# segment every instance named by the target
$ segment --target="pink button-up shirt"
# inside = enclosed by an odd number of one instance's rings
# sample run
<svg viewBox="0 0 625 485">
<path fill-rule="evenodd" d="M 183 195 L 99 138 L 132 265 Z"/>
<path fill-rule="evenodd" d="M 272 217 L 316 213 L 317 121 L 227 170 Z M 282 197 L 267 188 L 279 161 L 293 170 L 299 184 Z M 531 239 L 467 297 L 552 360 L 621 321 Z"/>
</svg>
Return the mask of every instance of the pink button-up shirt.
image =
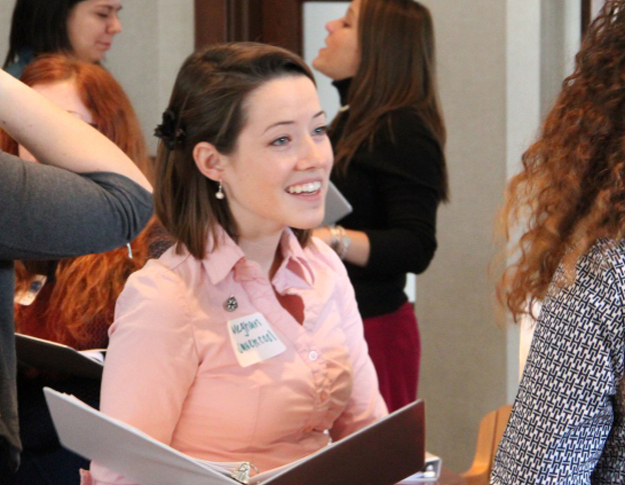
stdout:
<svg viewBox="0 0 625 485">
<path fill-rule="evenodd" d="M 316 239 L 303 249 L 288 228 L 280 241 L 284 260 L 270 283 L 257 263 L 247 260 L 239 247 L 224 234 L 223 243 L 201 262 L 187 253 L 179 255 L 172 249 L 131 276 L 117 304 L 115 321 L 111 328 L 102 388 L 101 410 L 139 429 L 182 452 L 203 460 L 227 462 L 250 461 L 261 471 L 284 465 L 314 452 L 328 444 L 328 429 L 333 439 L 339 439 L 383 417 L 387 411 L 378 391 L 376 374 L 368 354 L 353 290 L 343 264 L 332 250 Z M 277 338 L 287 347 L 282 353 L 246 367 L 240 365 L 230 340 L 228 322 L 258 312 L 263 315 Z M 279 293 L 299 296 L 304 304 L 304 320 L 301 326 L 279 303 L 273 290 Z M 91 468 L 94 483 L 133 483 L 94 463 Z M 237 308 L 229 312 L 226 303 L 233 295 Z"/>
</svg>

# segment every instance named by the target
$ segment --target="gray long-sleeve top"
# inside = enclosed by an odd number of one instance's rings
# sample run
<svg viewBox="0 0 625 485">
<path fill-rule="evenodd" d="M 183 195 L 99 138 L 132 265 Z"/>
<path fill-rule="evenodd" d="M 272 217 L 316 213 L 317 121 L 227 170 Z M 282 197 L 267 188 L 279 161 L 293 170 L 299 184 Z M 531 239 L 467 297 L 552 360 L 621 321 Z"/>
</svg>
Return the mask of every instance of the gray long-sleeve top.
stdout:
<svg viewBox="0 0 625 485">
<path fill-rule="evenodd" d="M 151 194 L 127 178 L 117 174 L 103 172 L 78 175 L 62 169 L 26 162 L 0 151 L 0 475 L 8 464 L 12 469 L 17 463 L 20 448 L 15 384 L 16 366 L 13 313 L 14 281 L 13 259 L 57 259 L 105 251 L 123 245 L 132 240 L 147 222 L 153 211 Z"/>
</svg>

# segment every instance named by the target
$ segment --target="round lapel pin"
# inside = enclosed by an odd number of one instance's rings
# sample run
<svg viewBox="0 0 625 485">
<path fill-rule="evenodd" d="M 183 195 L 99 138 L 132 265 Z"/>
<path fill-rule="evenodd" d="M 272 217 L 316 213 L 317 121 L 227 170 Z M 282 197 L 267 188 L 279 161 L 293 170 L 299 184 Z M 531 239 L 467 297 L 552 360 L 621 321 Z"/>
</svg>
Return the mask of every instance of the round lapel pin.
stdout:
<svg viewBox="0 0 625 485">
<path fill-rule="evenodd" d="M 224 306 L 225 310 L 229 312 L 234 312 L 238 307 L 238 303 L 235 297 L 236 296 L 231 296 L 225 301 Z"/>
</svg>

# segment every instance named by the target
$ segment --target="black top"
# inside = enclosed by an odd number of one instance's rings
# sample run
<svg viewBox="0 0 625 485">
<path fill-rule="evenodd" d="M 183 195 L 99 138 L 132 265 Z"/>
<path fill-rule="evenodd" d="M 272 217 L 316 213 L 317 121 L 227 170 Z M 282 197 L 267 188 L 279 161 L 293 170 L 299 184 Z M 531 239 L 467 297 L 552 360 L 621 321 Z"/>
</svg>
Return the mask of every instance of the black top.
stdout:
<svg viewBox="0 0 625 485">
<path fill-rule="evenodd" d="M 353 212 L 338 222 L 347 229 L 364 231 L 370 240 L 371 250 L 367 267 L 359 267 L 346 262 L 346 266 L 356 293 L 356 297 L 362 317 L 366 318 L 393 312 L 408 300 L 404 291 L 408 271 L 419 275 L 427 268 L 437 247 L 435 233 L 437 208 L 440 201 L 440 188 L 443 184 L 442 173 L 443 155 L 440 145 L 425 127 L 418 113 L 413 108 L 405 107 L 393 111 L 388 115 L 391 129 L 381 129 L 376 133 L 372 148 L 366 142 L 358 149 L 348 168 L 346 177 L 335 170 L 331 178 L 353 207 Z M 335 147 L 350 113 L 346 110 L 338 115 L 339 119 L 330 136 Z M 333 83 L 339 92 L 342 105 L 346 105 L 350 79 Z"/>
<path fill-rule="evenodd" d="M 14 282 L 13 259 L 57 259 L 106 250 L 123 245 L 134 238 L 152 215 L 152 201 L 151 194 L 127 178 L 117 174 L 103 172 L 79 175 L 57 168 L 23 161 L 0 151 L 0 285 L 0 477 L 6 476 L 8 468 L 17 465 L 19 448 L 17 407 L 16 398 L 16 365 L 13 314 Z"/>
</svg>

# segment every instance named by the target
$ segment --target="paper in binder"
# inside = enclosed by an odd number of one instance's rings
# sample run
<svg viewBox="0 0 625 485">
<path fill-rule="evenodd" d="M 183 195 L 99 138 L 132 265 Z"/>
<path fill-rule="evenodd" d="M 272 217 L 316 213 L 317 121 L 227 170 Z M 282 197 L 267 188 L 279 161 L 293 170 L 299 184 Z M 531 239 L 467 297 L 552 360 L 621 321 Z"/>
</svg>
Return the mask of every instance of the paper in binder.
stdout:
<svg viewBox="0 0 625 485">
<path fill-rule="evenodd" d="M 158 441 L 127 424 L 105 415 L 72 396 L 44 388 L 47 401 L 61 443 L 66 447 L 142 485 L 170 485 L 178 482 L 187 485 L 237 485 L 241 483 L 252 485 L 337 485 L 353 484 L 364 485 L 392 485 L 423 468 L 424 461 L 424 402 L 419 400 L 393 413 L 381 420 L 294 463 L 254 475 L 252 463 L 221 464 L 207 462 L 190 457 Z M 246 480 L 248 469 L 252 476 Z M 240 479 L 232 477 L 238 472 Z"/>
<path fill-rule="evenodd" d="M 425 463 L 422 469 L 418 472 L 406 478 L 396 485 L 411 485 L 430 482 L 438 480 L 440 477 L 442 466 L 442 459 L 438 456 L 426 452 L 425 457 Z"/>
</svg>

